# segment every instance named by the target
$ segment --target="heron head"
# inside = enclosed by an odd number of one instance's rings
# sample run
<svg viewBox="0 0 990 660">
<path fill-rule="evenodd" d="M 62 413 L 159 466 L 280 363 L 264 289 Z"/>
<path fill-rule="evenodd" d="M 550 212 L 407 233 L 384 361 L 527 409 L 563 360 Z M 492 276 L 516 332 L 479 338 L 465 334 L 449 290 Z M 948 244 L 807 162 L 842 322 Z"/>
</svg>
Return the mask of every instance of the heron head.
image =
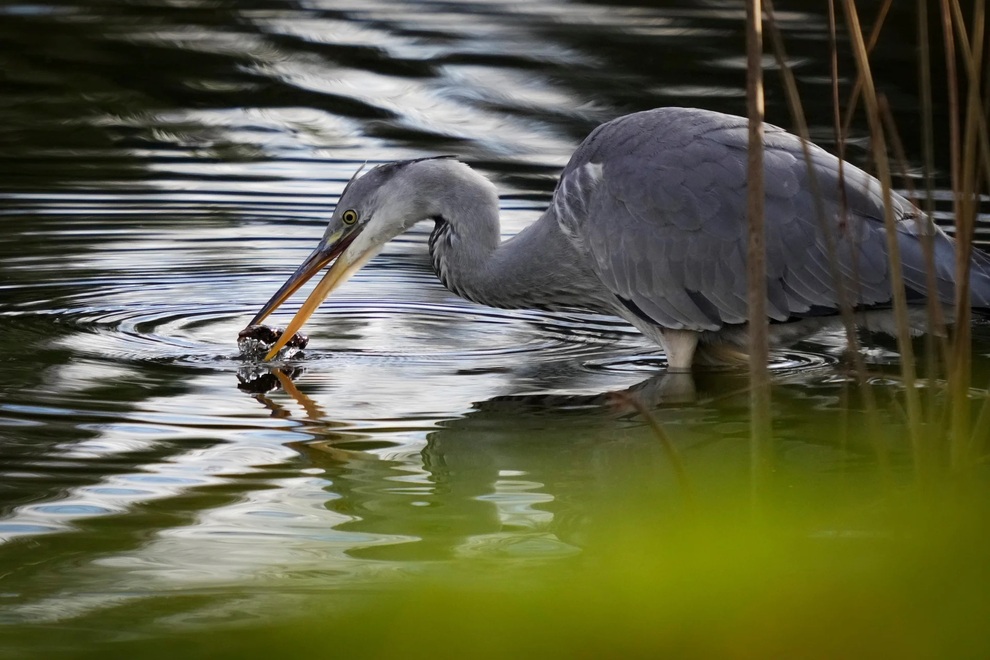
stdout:
<svg viewBox="0 0 990 660">
<path fill-rule="evenodd" d="M 265 359 L 271 359 L 303 325 L 327 296 L 356 272 L 369 260 L 381 251 L 383 245 L 421 220 L 438 215 L 437 201 L 441 196 L 445 170 L 471 169 L 448 156 L 391 163 L 375 167 L 362 176 L 360 168 L 344 188 L 325 232 L 319 244 L 255 316 L 249 325 L 258 324 L 285 302 L 291 295 L 329 263 L 333 264 L 290 322 L 282 336 L 271 348 Z"/>
</svg>

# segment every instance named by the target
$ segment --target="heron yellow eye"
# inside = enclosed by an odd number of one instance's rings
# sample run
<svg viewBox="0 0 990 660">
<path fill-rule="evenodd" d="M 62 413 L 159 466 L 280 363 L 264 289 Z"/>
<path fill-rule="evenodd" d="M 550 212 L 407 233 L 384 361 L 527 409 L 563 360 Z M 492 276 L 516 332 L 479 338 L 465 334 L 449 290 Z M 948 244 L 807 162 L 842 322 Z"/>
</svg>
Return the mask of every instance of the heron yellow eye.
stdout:
<svg viewBox="0 0 990 660">
<path fill-rule="evenodd" d="M 358 219 L 358 215 L 356 211 L 349 209 L 344 211 L 341 217 L 344 224 L 349 225 L 353 225 Z"/>
</svg>

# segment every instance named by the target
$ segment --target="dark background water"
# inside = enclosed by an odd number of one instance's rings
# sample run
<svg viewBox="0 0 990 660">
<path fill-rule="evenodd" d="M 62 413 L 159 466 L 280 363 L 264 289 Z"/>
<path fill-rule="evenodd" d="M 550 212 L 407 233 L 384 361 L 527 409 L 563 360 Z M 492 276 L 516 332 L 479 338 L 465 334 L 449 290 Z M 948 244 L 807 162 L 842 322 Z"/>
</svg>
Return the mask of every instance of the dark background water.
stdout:
<svg viewBox="0 0 990 660">
<path fill-rule="evenodd" d="M 187 164 L 365 160 L 372 144 L 382 158 L 405 152 L 449 151 L 503 170 L 509 178 L 546 192 L 550 181 L 534 187 L 532 174 L 555 174 L 547 160 L 559 159 L 597 123 L 627 112 L 665 105 L 708 107 L 741 114 L 744 109 L 744 37 L 741 6 L 733 2 L 584 3 L 580 2 L 488 3 L 102 2 L 87 3 L 3 4 L 3 141 L 4 189 L 16 192 L 114 182 L 119 186 L 161 180 L 156 168 Z M 828 145 L 833 136 L 826 3 L 781 2 L 776 13 L 816 140 Z M 915 5 L 895 2 L 875 51 L 873 63 L 878 89 L 888 98 L 914 166 L 921 157 Z M 933 22 L 931 49 L 934 55 L 937 163 L 947 163 L 947 107 L 938 24 Z M 772 60 L 768 53 L 768 120 L 792 126 Z M 844 89 L 855 71 L 843 23 L 838 24 L 838 58 Z M 863 23 L 869 27 L 882 2 L 859 2 Z M 864 124 L 859 121 L 853 138 L 864 137 Z M 547 143 L 567 141 L 548 154 Z M 545 136 L 535 144 L 523 138 Z"/>
<path fill-rule="evenodd" d="M 479 308 L 444 291 L 428 268 L 425 227 L 400 238 L 324 306 L 310 324 L 312 344 L 274 393 L 251 393 L 242 386 L 267 370 L 238 358 L 235 334 L 313 246 L 344 184 L 359 164 L 439 153 L 456 154 L 496 180 L 502 195 L 503 232 L 509 236 L 537 217 L 573 147 L 598 123 L 634 110 L 667 105 L 695 106 L 744 114 L 744 12 L 737 2 L 424 2 L 271 1 L 263 2 L 2 2 L 0 13 L 0 540 L 0 624 L 164 629 L 207 614 L 219 621 L 249 619 L 253 611 L 292 603 L 295 589 L 361 588 L 470 555 L 523 563 L 579 556 L 600 493 L 657 501 L 662 512 L 682 505 L 669 463 L 642 421 L 615 413 L 603 394 L 633 386 L 642 394 L 684 392 L 657 375 L 656 349 L 617 320 Z M 841 446 L 822 437 L 847 411 L 838 338 L 825 336 L 774 358 L 777 479 L 784 488 L 816 487 L 844 498 L 861 488 L 828 481 L 838 466 L 872 466 L 870 443 Z M 662 419 L 693 469 L 721 489 L 746 488 L 748 473 L 746 374 L 700 375 L 692 404 L 663 407 Z M 827 5 L 778 1 L 777 15 L 814 139 L 834 150 Z M 914 3 L 894 3 L 872 60 L 878 88 L 890 101 L 916 186 L 923 162 Z M 937 73 L 934 93 L 935 207 L 938 220 L 949 221 L 946 77 Z M 772 56 L 767 54 L 767 117 L 792 128 Z M 851 161 L 869 167 L 866 123 L 857 115 L 845 150 Z M 842 92 L 847 95 L 854 70 L 844 25 L 839 25 L 838 59 Z M 200 594 L 211 593 L 165 612 L 132 607 L 166 594 Z M 897 370 L 892 344 L 881 341 L 868 351 L 872 368 Z M 978 325 L 975 367 L 985 380 L 990 341 Z M 863 22 L 870 26 L 881 2 L 859 2 Z M 934 70 L 943 71 L 937 30 L 933 30 Z"/>
</svg>

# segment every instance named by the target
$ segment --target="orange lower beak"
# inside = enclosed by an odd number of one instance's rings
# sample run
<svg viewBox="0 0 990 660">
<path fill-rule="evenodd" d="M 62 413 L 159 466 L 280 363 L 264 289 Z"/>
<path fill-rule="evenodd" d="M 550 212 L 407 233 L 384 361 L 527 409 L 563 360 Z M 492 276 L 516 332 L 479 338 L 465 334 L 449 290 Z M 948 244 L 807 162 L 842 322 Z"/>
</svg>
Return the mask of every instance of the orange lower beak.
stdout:
<svg viewBox="0 0 990 660">
<path fill-rule="evenodd" d="M 331 245 L 322 245 L 312 252 L 263 307 L 248 325 L 257 325 L 284 303 L 287 299 L 331 261 L 338 259 L 309 296 L 290 322 L 285 331 L 266 356 L 266 360 L 271 360 L 302 326 L 334 288 L 345 280 L 371 257 L 362 255 L 355 259 L 349 257 L 345 259 L 343 254 L 353 241 L 357 234 L 352 234 Z"/>
</svg>

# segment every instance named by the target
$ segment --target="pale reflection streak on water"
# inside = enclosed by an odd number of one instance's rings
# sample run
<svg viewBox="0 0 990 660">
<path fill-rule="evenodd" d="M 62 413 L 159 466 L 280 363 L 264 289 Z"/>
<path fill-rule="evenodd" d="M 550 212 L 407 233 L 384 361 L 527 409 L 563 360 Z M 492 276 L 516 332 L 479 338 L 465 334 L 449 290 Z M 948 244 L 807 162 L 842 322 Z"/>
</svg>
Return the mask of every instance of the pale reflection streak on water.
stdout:
<svg viewBox="0 0 990 660">
<path fill-rule="evenodd" d="M 17 135 L 7 156 L 18 166 L 2 183 L 0 362 L 7 369 L 0 390 L 0 529 L 8 620 L 64 619 L 149 595 L 217 587 L 219 595 L 204 609 L 221 610 L 244 585 L 298 589 L 358 585 L 470 556 L 540 561 L 578 553 L 598 494 L 621 492 L 675 509 L 679 500 L 661 453 L 639 423 L 611 414 L 600 394 L 636 385 L 662 366 L 654 348 L 615 320 L 481 309 L 446 292 L 428 270 L 425 227 L 396 241 L 324 306 L 310 323 L 311 345 L 280 392 L 254 395 L 238 390 L 239 376 L 262 368 L 239 360 L 233 340 L 239 329 L 311 249 L 337 196 L 358 165 L 433 153 L 456 153 L 494 175 L 502 187 L 503 235 L 512 235 L 539 215 L 560 166 L 590 127 L 625 111 L 669 103 L 742 112 L 741 13 L 723 2 L 650 9 L 544 1 L 465 4 L 384 2 L 258 3 L 226 14 L 134 5 L 63 5 L 34 28 L 4 33 L 10 68 L 15 91 L 0 98 L 2 136 Z M 844 450 L 808 444 L 808 429 L 832 420 L 843 378 L 833 369 L 838 348 L 819 343 L 776 360 L 784 390 L 782 457 L 826 471 L 850 457 Z M 664 417 L 689 457 L 732 482 L 745 474 L 745 379 L 718 373 L 699 382 L 700 404 L 664 410 Z M 820 58 L 822 17 L 797 12 L 780 16 L 799 56 Z M 3 9 L 5 23 L 47 8 Z M 820 72 L 804 81 L 814 90 L 826 89 Z M 637 390 L 645 396 L 666 386 L 650 380 Z M 69 42 L 45 39 L 52 29 Z"/>
</svg>

